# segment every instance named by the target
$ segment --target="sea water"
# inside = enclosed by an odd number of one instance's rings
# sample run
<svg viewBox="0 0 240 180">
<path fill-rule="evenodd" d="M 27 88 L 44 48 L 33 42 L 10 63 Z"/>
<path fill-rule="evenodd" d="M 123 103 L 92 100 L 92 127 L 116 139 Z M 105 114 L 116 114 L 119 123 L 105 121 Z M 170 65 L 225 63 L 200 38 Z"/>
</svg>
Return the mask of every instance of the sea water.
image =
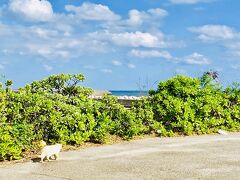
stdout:
<svg viewBox="0 0 240 180">
<path fill-rule="evenodd" d="M 146 96 L 148 95 L 148 91 L 144 91 L 132 90 L 109 90 L 113 96 L 138 96 L 136 97 L 142 96 Z"/>
</svg>

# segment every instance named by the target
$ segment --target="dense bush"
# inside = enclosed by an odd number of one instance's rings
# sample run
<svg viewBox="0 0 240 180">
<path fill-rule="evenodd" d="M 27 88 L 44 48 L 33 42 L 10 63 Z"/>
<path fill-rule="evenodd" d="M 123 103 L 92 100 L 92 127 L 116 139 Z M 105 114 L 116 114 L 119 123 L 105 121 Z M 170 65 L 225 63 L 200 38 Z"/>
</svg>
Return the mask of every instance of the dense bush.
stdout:
<svg viewBox="0 0 240 180">
<path fill-rule="evenodd" d="M 49 143 L 59 142 L 65 144 L 81 144 L 87 141 L 101 143 L 105 143 L 111 134 L 117 135 L 125 139 L 130 139 L 135 135 L 140 134 L 142 130 L 140 119 L 135 119 L 135 113 L 128 110 L 118 103 L 116 98 L 109 96 L 104 97 L 101 101 L 96 101 L 88 98 L 88 96 L 93 90 L 76 85 L 85 78 L 81 75 L 69 75 L 61 74 L 55 75 L 40 81 L 35 81 L 31 84 L 25 86 L 17 91 L 12 91 L 10 87 L 12 83 L 8 83 L 5 89 L 1 89 L 0 97 L 1 99 L 0 109 L 1 115 L 0 123 L 1 127 L 0 134 L 0 143 L 2 148 L 0 148 L 0 159 L 6 159 L 19 158 L 23 150 L 34 148 L 33 144 L 38 141 L 43 140 Z"/>
<path fill-rule="evenodd" d="M 103 114 L 105 111 L 106 115 L 108 115 L 112 122 L 111 124 L 111 128 L 110 132 L 111 134 L 115 134 L 125 139 L 130 139 L 135 135 L 141 134 L 143 130 L 143 126 L 141 120 L 142 119 L 136 118 L 136 113 L 135 113 L 130 110 L 125 108 L 117 102 L 117 98 L 112 96 L 106 96 L 101 99 L 102 104 L 101 108 L 99 109 Z"/>
<path fill-rule="evenodd" d="M 36 81 L 29 85 L 16 91 L 12 91 L 10 87 L 11 83 L 8 83 L 5 90 L 1 89 L 0 98 L 0 138 L 0 158 L 3 159 L 19 158 L 23 150 L 27 150 L 35 147 L 32 147 L 34 141 L 44 140 L 50 143 L 59 142 L 73 144 L 80 144 L 90 139 L 94 128 L 96 129 L 95 124 L 98 119 L 102 119 L 101 115 L 96 114 L 93 107 L 96 103 L 86 97 L 91 93 L 90 89 L 80 87 L 76 86 L 79 81 L 85 78 L 81 75 L 55 75 L 41 81 Z"/>
<path fill-rule="evenodd" d="M 194 133 L 203 134 L 215 132 L 219 129 L 236 130 L 240 130 L 240 121 L 239 117 L 240 113 L 239 98 L 239 94 L 240 90 L 239 87 L 228 88 L 224 91 L 222 91 L 219 85 L 211 81 L 211 77 L 198 79 L 199 78 L 193 78 L 182 76 L 177 76 L 165 82 L 159 83 L 158 90 L 150 92 L 150 99 L 154 114 L 154 119 L 162 124 L 167 131 L 175 133 L 182 133 L 186 135 L 190 135 Z"/>
<path fill-rule="evenodd" d="M 63 144 L 81 144 L 88 141 L 98 143 L 104 143 L 108 141 L 109 136 L 114 135 L 118 136 L 124 139 L 130 139 L 137 135 L 144 134 L 155 133 L 161 136 L 173 136 L 177 134 L 183 134 L 188 135 L 195 134 L 203 134 L 215 132 L 219 129 L 224 129 L 234 131 L 240 130 L 240 85 L 236 84 L 225 89 L 221 88 L 217 83 L 217 78 L 218 74 L 213 72 L 207 72 L 200 78 L 193 78 L 182 76 L 177 76 L 164 82 L 160 82 L 157 89 L 149 92 L 149 96 L 135 102 L 131 108 L 127 109 L 120 105 L 116 97 L 110 96 L 105 96 L 98 101 L 88 98 L 92 91 L 90 88 L 79 87 L 79 83 L 84 80 L 84 76 L 80 74 L 73 75 L 65 74 L 53 75 L 43 80 L 37 81 L 15 91 L 11 90 L 12 81 L 7 81 L 4 88 L 0 86 L 0 160 L 21 158 L 23 152 L 36 148 L 37 142 L 44 139 L 48 144 L 59 142 Z"/>
</svg>

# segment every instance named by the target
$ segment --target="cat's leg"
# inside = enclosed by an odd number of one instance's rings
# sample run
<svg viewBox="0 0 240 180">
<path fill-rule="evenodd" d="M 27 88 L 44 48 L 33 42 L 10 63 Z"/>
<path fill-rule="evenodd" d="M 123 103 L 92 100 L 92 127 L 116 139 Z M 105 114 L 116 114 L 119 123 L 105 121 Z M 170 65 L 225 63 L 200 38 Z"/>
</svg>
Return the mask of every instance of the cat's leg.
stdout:
<svg viewBox="0 0 240 180">
<path fill-rule="evenodd" d="M 47 156 L 47 161 L 51 161 L 50 160 L 49 158 L 51 157 Z"/>
<path fill-rule="evenodd" d="M 41 156 L 41 161 L 40 161 L 42 164 L 45 157 L 42 153 L 41 155 L 40 158 Z"/>
<path fill-rule="evenodd" d="M 54 154 L 55 159 L 56 161 L 59 156 L 59 153 L 55 153 L 57 154 Z"/>
</svg>

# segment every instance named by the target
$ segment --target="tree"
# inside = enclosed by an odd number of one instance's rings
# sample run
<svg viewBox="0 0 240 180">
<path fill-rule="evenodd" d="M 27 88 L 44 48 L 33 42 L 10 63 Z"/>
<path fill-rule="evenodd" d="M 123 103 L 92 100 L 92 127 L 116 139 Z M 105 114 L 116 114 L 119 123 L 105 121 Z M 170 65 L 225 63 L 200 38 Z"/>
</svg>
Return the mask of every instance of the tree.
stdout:
<svg viewBox="0 0 240 180">
<path fill-rule="evenodd" d="M 64 95 L 73 96 L 78 96 L 79 94 L 90 95 L 92 92 L 93 91 L 89 88 L 85 88 L 78 86 L 81 81 L 82 83 L 85 79 L 85 77 L 81 74 L 73 74 L 75 75 L 69 74 L 59 74 L 50 76 L 47 78 L 39 81 L 35 81 L 29 85 L 25 86 L 27 87 L 24 87 L 30 89 L 32 93 L 39 92 L 55 93 Z"/>
<path fill-rule="evenodd" d="M 216 82 L 218 86 L 218 83 L 219 75 L 217 71 L 209 70 L 211 71 L 208 71 L 204 72 L 202 76 L 199 78 L 201 82 L 201 86 L 204 87 L 207 85 L 216 85 Z"/>
</svg>

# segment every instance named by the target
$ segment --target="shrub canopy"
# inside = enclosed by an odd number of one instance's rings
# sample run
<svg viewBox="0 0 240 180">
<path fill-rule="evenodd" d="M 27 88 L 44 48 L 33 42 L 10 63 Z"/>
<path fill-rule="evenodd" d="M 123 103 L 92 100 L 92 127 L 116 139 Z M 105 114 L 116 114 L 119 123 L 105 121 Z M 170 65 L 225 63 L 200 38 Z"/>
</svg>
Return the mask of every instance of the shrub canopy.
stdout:
<svg viewBox="0 0 240 180">
<path fill-rule="evenodd" d="M 161 136 L 172 136 L 178 134 L 190 135 L 193 134 L 203 134 L 215 132 L 219 129 L 223 129 L 231 131 L 240 131 L 240 85 L 236 83 L 232 86 L 225 89 L 221 88 L 217 83 L 213 77 L 209 77 L 212 73 L 205 73 L 203 78 L 194 78 L 183 76 L 177 76 L 164 82 L 160 82 L 157 89 L 149 91 L 149 95 L 134 103 L 131 109 L 127 109 L 118 103 L 117 98 L 112 96 L 104 96 L 100 101 L 88 98 L 93 89 L 78 86 L 86 78 L 81 74 L 72 75 L 70 74 L 64 74 L 54 75 L 42 80 L 34 82 L 16 91 L 11 90 L 12 81 L 7 81 L 4 88 L 0 86 L 0 160 L 22 158 L 23 152 L 37 148 L 37 142 L 43 140 L 50 144 L 58 142 L 64 144 L 81 144 L 88 141 L 96 143 L 103 143 L 107 142 L 110 135 L 115 135 L 125 139 L 130 139 L 134 136 L 142 134 L 156 133 Z"/>
</svg>

